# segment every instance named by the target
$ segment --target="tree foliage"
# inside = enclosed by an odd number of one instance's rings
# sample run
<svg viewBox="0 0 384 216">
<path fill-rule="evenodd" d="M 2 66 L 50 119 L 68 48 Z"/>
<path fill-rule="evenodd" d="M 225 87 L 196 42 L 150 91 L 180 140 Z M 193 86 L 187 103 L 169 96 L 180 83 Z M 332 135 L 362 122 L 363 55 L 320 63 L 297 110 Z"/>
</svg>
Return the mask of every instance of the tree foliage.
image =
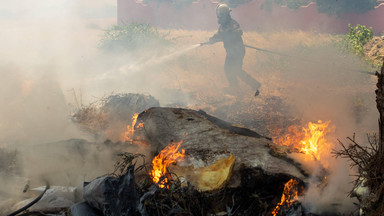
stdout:
<svg viewBox="0 0 384 216">
<path fill-rule="evenodd" d="M 276 4 L 280 5 L 284 5 L 291 9 L 297 9 L 302 6 L 307 5 L 311 2 L 313 1 L 311 0 L 269 0 L 272 1 Z"/>
<path fill-rule="evenodd" d="M 342 14 L 349 13 L 356 13 L 361 14 L 373 9 L 378 4 L 378 0 L 316 0 L 317 8 L 319 13 L 325 13 L 329 15 L 337 15 L 341 16 Z"/>
<path fill-rule="evenodd" d="M 368 11 L 374 9 L 375 6 L 378 5 L 378 0 L 265 0 L 262 7 L 270 8 L 272 4 L 283 5 L 288 7 L 292 9 L 296 9 L 302 6 L 307 5 L 312 2 L 316 2 L 317 8 L 319 13 L 325 13 L 329 15 L 336 15 L 341 16 L 346 13 L 356 13 L 360 14 Z"/>
<path fill-rule="evenodd" d="M 282 6 L 286 6 L 289 8 L 294 10 L 297 9 L 302 6 L 307 5 L 312 2 L 314 1 L 312 0 L 266 0 L 262 3 L 261 8 L 268 11 L 270 11 L 272 8 L 273 4 L 279 5 Z"/>
</svg>

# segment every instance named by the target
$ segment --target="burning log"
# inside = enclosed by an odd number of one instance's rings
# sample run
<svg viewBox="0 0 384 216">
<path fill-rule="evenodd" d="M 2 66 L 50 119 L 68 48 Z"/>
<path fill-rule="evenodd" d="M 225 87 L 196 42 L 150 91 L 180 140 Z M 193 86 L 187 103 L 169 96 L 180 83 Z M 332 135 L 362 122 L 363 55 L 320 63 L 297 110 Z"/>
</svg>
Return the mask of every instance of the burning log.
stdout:
<svg viewBox="0 0 384 216">
<path fill-rule="evenodd" d="M 133 139 L 141 143 L 146 142 L 152 149 L 153 153 L 159 152 L 173 142 L 183 140 L 179 147 L 185 151 L 185 158 L 178 165 L 185 167 L 191 166 L 195 168 L 211 166 L 221 159 L 230 157 L 232 154 L 236 160 L 233 167 L 233 176 L 228 183 L 232 187 L 236 187 L 244 183 L 242 171 L 249 169 L 254 170 L 252 178 L 257 178 L 258 175 L 274 176 L 284 183 L 293 177 L 305 181 L 308 175 L 299 165 L 281 154 L 277 153 L 271 149 L 280 149 L 269 138 L 261 136 L 255 132 L 248 129 L 233 126 L 228 123 L 209 115 L 202 111 L 174 108 L 150 108 L 138 116 L 138 122 L 143 123 L 143 127 L 136 128 Z M 177 175 L 182 175 L 179 171 Z"/>
</svg>

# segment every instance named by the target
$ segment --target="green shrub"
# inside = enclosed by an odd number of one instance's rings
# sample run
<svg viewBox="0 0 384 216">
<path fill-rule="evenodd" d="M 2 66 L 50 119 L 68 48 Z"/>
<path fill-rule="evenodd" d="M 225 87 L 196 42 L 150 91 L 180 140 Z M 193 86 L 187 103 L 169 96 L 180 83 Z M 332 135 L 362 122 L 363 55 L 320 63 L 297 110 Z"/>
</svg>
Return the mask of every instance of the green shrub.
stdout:
<svg viewBox="0 0 384 216">
<path fill-rule="evenodd" d="M 107 52 L 127 52 L 136 50 L 138 48 L 149 48 L 154 46 L 158 46 L 169 45 L 170 41 L 166 39 L 166 34 L 161 33 L 155 28 L 148 24 L 132 23 L 130 25 L 126 25 L 122 26 L 119 25 L 113 26 L 105 31 L 100 42 L 100 49 Z"/>
<path fill-rule="evenodd" d="M 343 38 L 342 42 L 343 48 L 350 52 L 351 52 L 361 57 L 365 56 L 364 55 L 364 51 L 363 46 L 373 38 L 373 35 L 372 28 L 367 28 L 366 26 L 357 24 L 358 25 L 354 26 L 348 25 L 349 29 L 349 33 Z"/>
</svg>

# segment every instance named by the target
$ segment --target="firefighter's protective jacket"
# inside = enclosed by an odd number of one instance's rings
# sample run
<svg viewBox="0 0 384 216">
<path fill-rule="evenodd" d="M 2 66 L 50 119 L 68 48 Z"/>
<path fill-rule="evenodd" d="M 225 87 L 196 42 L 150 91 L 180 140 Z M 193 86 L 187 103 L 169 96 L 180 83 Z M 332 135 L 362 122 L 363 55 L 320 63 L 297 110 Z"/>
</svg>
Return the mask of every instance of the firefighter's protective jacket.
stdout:
<svg viewBox="0 0 384 216">
<path fill-rule="evenodd" d="M 213 44 L 217 42 L 222 41 L 224 45 L 225 50 L 226 48 L 227 55 L 240 55 L 244 56 L 245 52 L 245 47 L 243 43 L 242 36 L 243 33 L 241 29 L 239 24 L 234 19 L 230 18 L 228 22 L 225 23 L 220 25 L 218 31 L 209 39 L 209 43 Z"/>
</svg>

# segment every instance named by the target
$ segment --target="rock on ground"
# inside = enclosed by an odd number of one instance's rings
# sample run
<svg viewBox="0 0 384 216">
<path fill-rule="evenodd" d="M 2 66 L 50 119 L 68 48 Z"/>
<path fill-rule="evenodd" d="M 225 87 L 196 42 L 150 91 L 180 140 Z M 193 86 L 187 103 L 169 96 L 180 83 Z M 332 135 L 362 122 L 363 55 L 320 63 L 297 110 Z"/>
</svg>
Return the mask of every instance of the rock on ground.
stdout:
<svg viewBox="0 0 384 216">
<path fill-rule="evenodd" d="M 139 115 L 138 120 L 136 124 L 144 123 L 142 127 L 135 128 L 134 139 L 136 143 L 143 142 L 147 144 L 151 147 L 154 154 L 156 154 L 172 142 L 178 142 L 183 140 L 180 148 L 186 150 L 186 158 L 184 161 L 184 166 L 193 165 L 196 167 L 208 166 L 214 163 L 219 159 L 233 154 L 236 158 L 234 170 L 235 176 L 241 168 L 249 168 L 262 169 L 266 174 L 275 175 L 281 174 L 298 178 L 304 180 L 307 175 L 297 164 L 283 156 L 278 157 L 271 148 L 271 145 L 275 147 L 271 139 L 262 136 L 255 132 L 245 128 L 236 127 L 228 123 L 209 115 L 204 112 L 178 108 L 150 108 Z"/>
</svg>

